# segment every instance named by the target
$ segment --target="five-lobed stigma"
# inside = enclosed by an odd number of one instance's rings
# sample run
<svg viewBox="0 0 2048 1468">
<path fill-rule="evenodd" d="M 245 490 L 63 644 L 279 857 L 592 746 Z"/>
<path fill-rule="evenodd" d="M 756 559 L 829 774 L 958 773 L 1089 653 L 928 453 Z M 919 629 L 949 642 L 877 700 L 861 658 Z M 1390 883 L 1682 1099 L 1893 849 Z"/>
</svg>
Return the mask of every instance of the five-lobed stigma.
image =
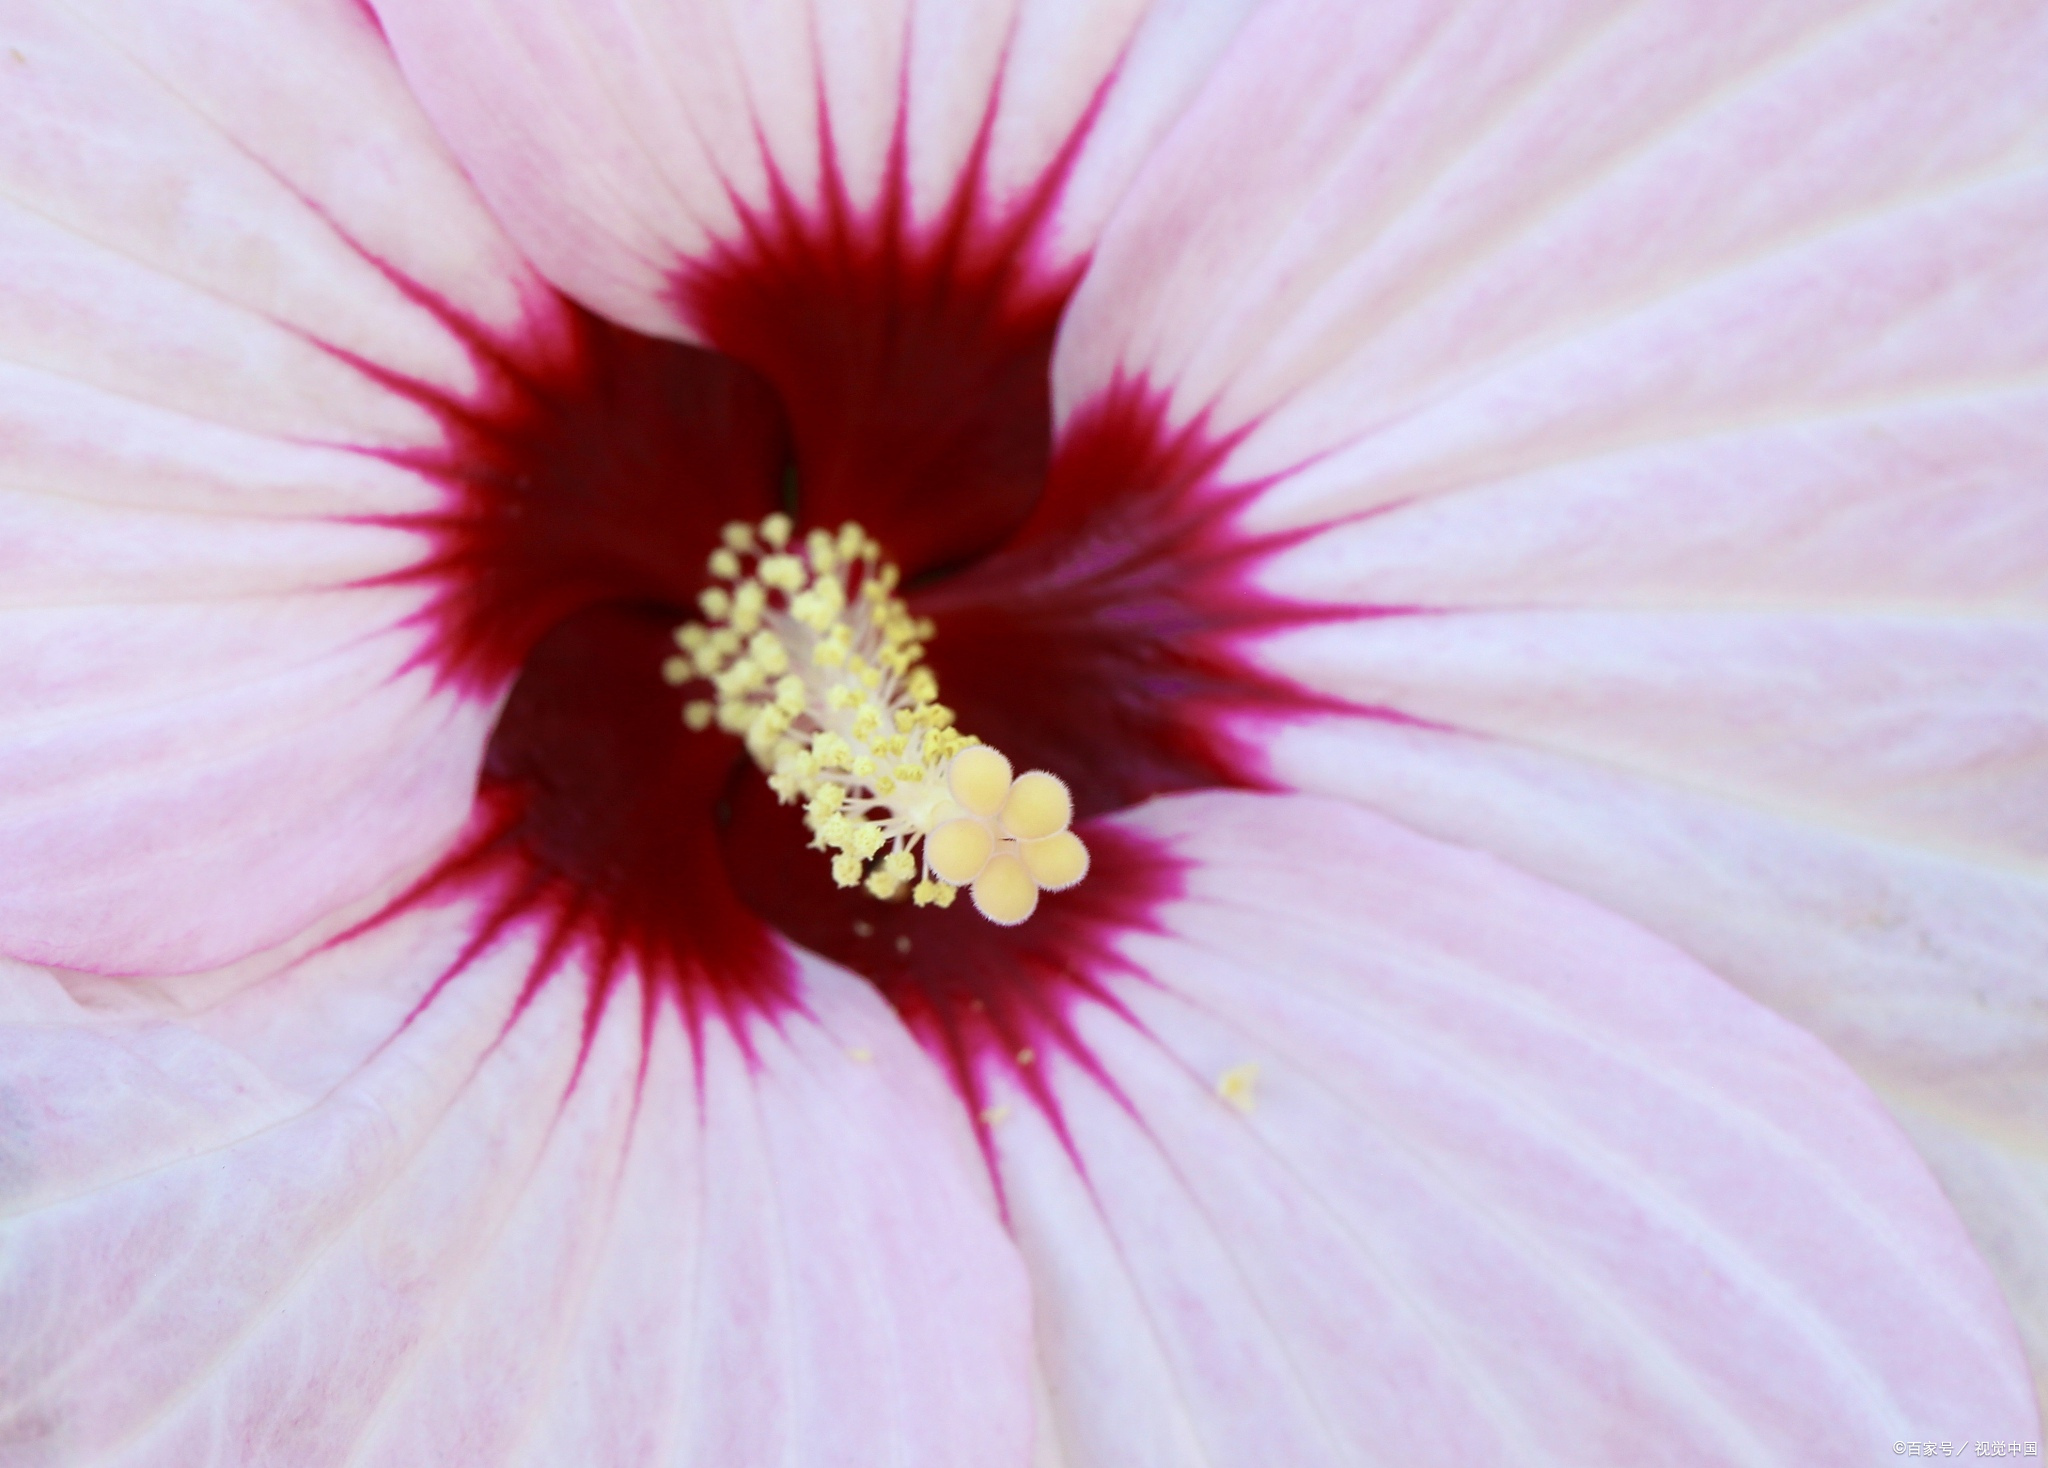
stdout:
<svg viewBox="0 0 2048 1468">
<path fill-rule="evenodd" d="M 789 517 L 777 512 L 754 524 L 730 522 L 708 561 L 712 583 L 698 599 L 705 621 L 682 624 L 663 673 L 672 686 L 707 680 L 715 697 L 687 702 L 682 717 L 693 731 L 716 725 L 740 737 L 783 804 L 801 802 L 814 847 L 833 853 L 832 874 L 841 887 L 864 886 L 875 898 L 948 906 L 962 885 L 983 917 L 1007 927 L 1029 919 L 1043 890 L 1060 891 L 1083 880 L 1090 862 L 1085 844 L 1069 828 L 1073 808 L 1066 785 L 1044 770 L 1016 775 L 1003 754 L 954 728 L 954 712 L 937 702 L 937 681 L 920 660 L 934 629 L 894 594 L 900 574 L 858 524 L 811 530 L 798 542 Z"/>
</svg>

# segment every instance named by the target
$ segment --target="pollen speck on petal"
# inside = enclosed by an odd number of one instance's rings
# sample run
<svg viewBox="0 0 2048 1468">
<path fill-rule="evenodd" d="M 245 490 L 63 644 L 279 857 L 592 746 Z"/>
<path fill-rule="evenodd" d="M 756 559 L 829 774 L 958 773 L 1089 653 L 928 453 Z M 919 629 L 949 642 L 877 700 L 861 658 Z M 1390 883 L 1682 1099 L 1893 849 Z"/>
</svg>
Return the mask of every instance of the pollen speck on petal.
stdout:
<svg viewBox="0 0 2048 1468">
<path fill-rule="evenodd" d="M 1261 1067 L 1255 1062 L 1243 1062 L 1225 1071 L 1215 1084 L 1216 1095 L 1241 1112 L 1250 1115 L 1256 1104 L 1256 1085 Z"/>
</svg>

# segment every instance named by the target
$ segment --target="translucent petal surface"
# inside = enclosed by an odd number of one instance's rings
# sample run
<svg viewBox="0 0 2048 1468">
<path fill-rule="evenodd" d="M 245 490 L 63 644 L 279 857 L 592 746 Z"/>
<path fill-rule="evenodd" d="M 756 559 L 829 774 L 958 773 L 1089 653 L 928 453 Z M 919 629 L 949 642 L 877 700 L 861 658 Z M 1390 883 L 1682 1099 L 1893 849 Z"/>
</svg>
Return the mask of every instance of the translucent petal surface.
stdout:
<svg viewBox="0 0 2048 1468">
<path fill-rule="evenodd" d="M 473 935 L 471 908 L 422 910 L 179 1012 L 90 989 L 79 998 L 22 970 L 7 975 L 0 1078 L 0 1436 L 14 1462 L 143 1464 L 351 1463 L 1022 1464 L 1030 1443 L 1029 1346 L 1022 1278 L 955 1104 L 925 1059 L 865 984 L 818 964 L 798 976 L 804 1010 L 738 1034 L 714 1021 L 696 1050 L 674 1008 L 648 1015 L 630 986 L 591 1025 L 575 964 L 514 1013 L 538 954 L 527 930 L 509 931 L 413 1014 Z"/>
<path fill-rule="evenodd" d="M 1061 400 L 1078 403 L 1120 368 L 1170 386 L 1183 413 L 1209 408 L 1217 430 L 1258 425 L 1234 461 L 1240 476 L 1313 466 L 1269 499 L 1266 518 L 1319 518 L 1651 440 L 1943 397 L 1961 388 L 1990 399 L 2039 375 L 2048 298 L 2031 263 L 2043 205 L 2044 134 L 2033 88 L 2048 23 L 2028 4 L 1836 4 L 1754 10 L 1706 28 L 1698 4 L 1351 7 L 1305 0 L 1266 8 L 1120 210 L 1077 301 L 1060 364 Z M 1220 204 L 1212 181 L 1225 173 L 1240 182 Z"/>
<path fill-rule="evenodd" d="M 2012 1300 L 2036 1361 L 2048 1360 L 2048 1290 L 2036 1221 L 2048 1200 L 2037 1159 L 2048 1106 L 2043 1094 L 2042 974 L 2048 970 L 2048 901 L 2040 876 L 2023 864 L 1970 859 L 1921 844 L 1507 741 L 1360 721 L 1282 735 L 1273 751 L 1275 773 L 1298 785 L 1352 796 L 1440 837 L 1492 849 L 1668 936 L 1743 988 L 1829 1041 L 1896 1111 L 1961 1209 Z"/>
<path fill-rule="evenodd" d="M 422 99 L 531 258 L 569 293 L 614 319 L 655 334 L 690 334 L 697 326 L 676 288 L 680 268 L 737 242 L 778 211 L 816 218 L 830 202 L 861 220 L 875 215 L 885 194 L 902 197 L 905 228 L 923 234 L 965 200 L 972 223 L 1008 216 L 1056 171 L 1064 178 L 1059 207 L 1041 235 L 1048 270 L 1086 249 L 1131 174 L 1238 27 L 1244 3 L 1030 0 L 964 5 L 898 0 L 876 5 L 720 3 L 716 0 L 519 0 L 515 3 L 379 0 L 377 8 Z"/>
<path fill-rule="evenodd" d="M 2040 1166 L 2048 1106 L 2040 1028 L 2048 883 L 2048 691 L 2042 611 L 2048 584 L 2048 289 L 2038 263 L 2048 220 L 2048 133 L 2039 104 L 2048 15 L 2030 3 L 1827 4 L 1726 11 L 1687 3 L 1611 6 L 1567 3 L 1505 6 L 1283 4 L 1264 11 L 1132 190 L 1078 294 L 1056 360 L 1058 401 L 1072 413 L 1124 373 L 1170 390 L 1178 417 L 1239 436 L 1226 475 L 1269 486 L 1249 515 L 1258 529 L 1327 527 L 1268 565 L 1274 591 L 1369 609 L 1371 617 L 1275 638 L 1266 665 L 1391 716 L 1281 732 L 1270 747 L 1275 779 L 1372 803 L 1424 831 L 1501 853 L 1660 932 L 1829 1041 L 1890 1101 L 1951 1189 L 2018 1308 L 2037 1362 L 2048 1363 L 2048 1207 Z"/>
<path fill-rule="evenodd" d="M 1078 1023 L 1113 1090 L 1060 1056 L 1045 1063 L 1068 1143 L 1024 1096 L 994 1127 L 1009 1206 L 1037 1288 L 1053 1416 L 1067 1464 L 1350 1464 L 1412 1461 L 1758 1463 L 1800 1455 L 1846 1465 L 1878 1460 L 1896 1440 L 1958 1433 L 2027 1438 L 2037 1431 L 2029 1377 L 2004 1303 L 1946 1199 L 1874 1098 L 1829 1051 L 1654 937 L 1492 858 L 1427 841 L 1356 807 L 1310 799 L 1219 794 L 1166 798 L 1122 818 L 1193 860 L 1185 898 L 1122 946 L 1138 973 L 1110 984 L 1126 1015 L 1093 1008 Z"/>
<path fill-rule="evenodd" d="M 351 5 L 300 3 L 233 17 L 213 6 L 108 4 L 15 8 L 0 25 L 7 105 L 0 117 L 0 679 L 0 948 L 73 966 L 152 971 L 204 968 L 277 941 L 428 854 L 463 820 L 489 707 L 435 687 L 408 627 L 423 594 L 363 586 L 420 555 L 420 540 L 375 521 L 438 508 L 441 488 L 398 465 L 408 452 L 440 445 L 443 428 L 394 382 L 460 398 L 479 387 L 468 333 L 531 334 L 547 299 L 438 146 L 365 14 Z"/>
</svg>

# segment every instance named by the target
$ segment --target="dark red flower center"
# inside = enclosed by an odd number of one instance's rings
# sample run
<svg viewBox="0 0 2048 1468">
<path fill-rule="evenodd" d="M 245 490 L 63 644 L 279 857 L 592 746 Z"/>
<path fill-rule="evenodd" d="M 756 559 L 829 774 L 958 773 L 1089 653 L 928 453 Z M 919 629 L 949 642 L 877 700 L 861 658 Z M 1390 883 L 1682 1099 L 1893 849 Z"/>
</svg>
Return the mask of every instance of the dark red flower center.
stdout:
<svg viewBox="0 0 2048 1468">
<path fill-rule="evenodd" d="M 1115 385 L 1053 433 L 1048 364 L 1075 274 L 1037 271 L 1033 239 L 1043 200 L 1028 200 L 991 225 L 970 185 L 937 229 L 905 230 L 898 192 L 865 218 L 835 195 L 808 213 L 784 200 L 740 242 L 677 278 L 678 303 L 718 350 L 652 340 L 576 312 L 567 339 L 508 352 L 477 343 L 491 389 L 475 404 L 439 404 L 449 446 L 425 466 L 450 486 L 449 512 L 428 525 L 436 550 L 417 570 L 438 587 L 432 652 L 445 676 L 488 698 L 514 680 L 482 771 L 477 829 L 425 889 L 480 883 L 501 926 L 540 921 L 549 938 L 535 984 L 573 947 L 600 973 L 594 1006 L 628 974 L 692 1018 L 786 1003 L 790 981 L 774 932 L 864 974 L 952 1065 L 971 1095 L 981 1060 L 1060 1045 L 1074 997 L 1095 992 L 1116 937 L 1177 887 L 1166 854 L 1101 823 L 1082 827 L 1095 857 L 1089 878 L 1015 930 L 984 923 L 964 902 L 941 912 L 836 888 L 793 808 L 780 806 L 733 737 L 685 730 L 681 694 L 659 676 L 675 624 L 689 616 L 722 524 L 785 508 L 801 527 L 859 520 L 903 568 L 912 608 L 938 624 L 928 660 L 960 722 L 1026 767 L 1052 768 L 1070 781 L 1082 822 L 1166 791 L 1257 781 L 1257 758 L 1223 732 L 1227 715 L 1299 710 L 1302 694 L 1252 669 L 1243 644 L 1260 629 L 1315 614 L 1254 591 L 1246 573 L 1271 548 L 1237 530 L 1237 497 L 1214 481 L 1223 445 L 1166 426 L 1161 398 L 1140 381 Z"/>
</svg>

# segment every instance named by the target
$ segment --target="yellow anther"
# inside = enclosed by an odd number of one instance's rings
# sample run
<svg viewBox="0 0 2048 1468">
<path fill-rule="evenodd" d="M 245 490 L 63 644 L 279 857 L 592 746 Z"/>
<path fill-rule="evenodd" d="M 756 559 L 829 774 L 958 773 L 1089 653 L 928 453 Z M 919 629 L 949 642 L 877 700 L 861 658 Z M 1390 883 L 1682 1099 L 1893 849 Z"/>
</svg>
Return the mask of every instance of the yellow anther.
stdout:
<svg viewBox="0 0 2048 1468">
<path fill-rule="evenodd" d="M 761 540 L 774 550 L 781 550 L 788 543 L 793 527 L 790 516 L 776 511 L 764 518 L 760 523 L 759 529 Z"/>
<path fill-rule="evenodd" d="M 730 595 L 723 587 L 708 587 L 699 595 L 698 604 L 708 618 L 717 621 L 723 621 L 732 611 L 732 600 Z"/>
<path fill-rule="evenodd" d="M 692 622 L 684 624 L 676 629 L 674 636 L 677 645 L 686 651 L 693 652 L 706 645 L 710 637 L 709 631 L 701 624 Z"/>
<path fill-rule="evenodd" d="M 683 711 L 683 717 L 686 727 L 695 732 L 702 732 L 710 727 L 715 717 L 715 707 L 710 701 L 696 700 L 685 704 Z"/>
<path fill-rule="evenodd" d="M 808 584 L 808 576 L 803 560 L 795 555 L 780 554 L 767 557 L 760 562 L 757 573 L 763 584 L 791 595 L 802 592 Z"/>
<path fill-rule="evenodd" d="M 871 822 L 865 822 L 855 827 L 847 849 L 865 860 L 874 856 L 888 839 L 881 827 Z"/>
<path fill-rule="evenodd" d="M 814 572 L 821 576 L 830 576 L 838 567 L 839 561 L 833 537 L 825 530 L 820 528 L 809 531 L 805 543 L 806 555 Z"/>
<path fill-rule="evenodd" d="M 807 786 L 819 774 L 819 765 L 813 753 L 808 750 L 792 749 L 780 756 L 775 765 L 776 773 L 793 781 Z"/>
<path fill-rule="evenodd" d="M 738 698 L 761 686 L 766 677 L 757 662 L 743 657 L 717 676 L 712 682 L 724 699 Z"/>
<path fill-rule="evenodd" d="M 827 729 L 813 738 L 811 751 L 820 768 L 851 769 L 855 757 L 851 745 L 841 736 Z"/>
<path fill-rule="evenodd" d="M 917 863 L 915 857 L 906 849 L 898 849 L 890 853 L 883 861 L 882 870 L 901 881 L 908 881 L 917 875 Z"/>
<path fill-rule="evenodd" d="M 856 886 L 860 884 L 864 867 L 862 859 L 850 853 L 842 853 L 833 859 L 831 870 L 835 883 L 843 888 Z"/>
<path fill-rule="evenodd" d="M 690 659 L 675 654 L 665 659 L 662 665 L 662 675 L 665 682 L 671 686 L 679 686 L 688 681 L 694 676 L 694 668 Z"/>
<path fill-rule="evenodd" d="M 767 591 L 757 580 L 747 580 L 739 583 L 733 593 L 731 615 L 733 628 L 741 634 L 750 634 L 758 627 L 767 602 Z"/>
<path fill-rule="evenodd" d="M 732 549 L 721 546 L 710 554 L 708 561 L 708 569 L 713 576 L 725 580 L 733 580 L 739 577 L 741 570 L 741 564 L 738 557 Z"/>
<path fill-rule="evenodd" d="M 748 645 L 748 654 L 769 676 L 779 676 L 788 670 L 790 660 L 784 646 L 772 631 L 763 630 L 754 634 Z"/>
<path fill-rule="evenodd" d="M 751 551 L 755 544 L 753 528 L 744 522 L 730 522 L 723 528 L 722 537 L 727 547 L 737 552 Z"/>
<path fill-rule="evenodd" d="M 877 869 L 868 876 L 865 885 L 870 894 L 881 900 L 887 901 L 896 897 L 903 885 L 900 879 L 884 870 Z"/>
</svg>

